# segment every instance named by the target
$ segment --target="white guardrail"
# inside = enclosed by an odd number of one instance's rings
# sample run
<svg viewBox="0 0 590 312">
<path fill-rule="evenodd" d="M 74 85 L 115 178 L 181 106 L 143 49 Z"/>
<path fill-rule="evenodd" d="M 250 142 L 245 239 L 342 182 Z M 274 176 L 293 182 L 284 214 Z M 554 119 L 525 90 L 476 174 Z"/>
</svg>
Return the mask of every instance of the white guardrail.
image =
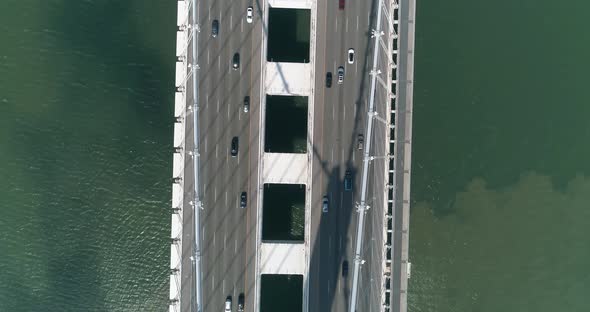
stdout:
<svg viewBox="0 0 590 312">
<path fill-rule="evenodd" d="M 196 308 L 196 312 L 202 310 L 202 298 L 200 288 L 200 242 L 199 237 L 200 231 L 196 231 L 195 244 L 195 254 L 190 256 L 195 266 L 191 271 L 195 278 L 194 297 L 191 293 L 191 298 L 182 298 L 181 278 L 183 274 L 182 259 L 188 255 L 182 255 L 183 245 L 183 217 L 185 189 L 184 188 L 185 158 L 187 154 L 193 158 L 194 174 L 194 198 L 190 202 L 194 212 L 194 226 L 198 229 L 200 207 L 198 169 L 199 158 L 198 141 L 198 127 L 194 125 L 194 150 L 187 150 L 185 136 L 187 117 L 193 112 L 193 124 L 197 126 L 198 116 L 198 67 L 195 60 L 198 60 L 196 45 L 198 40 L 198 30 L 195 0 L 178 0 L 177 5 L 176 71 L 175 83 L 174 130 L 174 142 L 172 200 L 170 274 L 169 312 L 176 312 L 181 310 L 181 299 L 190 301 L 190 306 Z M 187 107 L 187 81 L 192 78 L 193 103 Z M 189 49 L 192 49 L 192 55 L 188 55 Z M 196 305 L 191 301 L 196 298 Z M 193 67 L 190 61 L 195 63 Z"/>
</svg>

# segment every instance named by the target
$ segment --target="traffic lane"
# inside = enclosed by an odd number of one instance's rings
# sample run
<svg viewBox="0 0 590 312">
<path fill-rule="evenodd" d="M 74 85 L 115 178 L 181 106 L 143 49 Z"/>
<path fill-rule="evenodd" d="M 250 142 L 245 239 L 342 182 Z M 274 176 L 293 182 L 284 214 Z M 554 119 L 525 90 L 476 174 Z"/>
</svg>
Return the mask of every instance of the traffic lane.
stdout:
<svg viewBox="0 0 590 312">
<path fill-rule="evenodd" d="M 318 311 L 330 311 L 333 306 L 333 299 L 335 287 L 337 280 L 335 276 L 337 268 L 334 264 L 334 259 L 338 257 L 336 249 L 337 247 L 337 220 L 340 210 L 341 194 L 339 190 L 340 180 L 340 168 L 330 166 L 330 172 L 326 173 L 326 182 L 322 189 L 329 199 L 329 208 L 327 213 L 322 213 L 321 206 L 321 200 L 310 208 L 318 215 L 319 222 L 318 227 L 318 235 L 316 235 L 316 244 L 314 254 L 318 263 L 318 278 L 314 290 L 317 296 Z"/>
<path fill-rule="evenodd" d="M 242 67 L 236 70 L 230 69 L 229 78 L 225 90 L 230 90 L 224 97 L 224 105 L 227 112 L 227 119 L 224 115 L 224 122 L 219 126 L 229 128 L 226 138 L 230 143 L 234 136 L 238 138 L 238 153 L 236 157 L 228 156 L 228 161 L 229 165 L 226 169 L 226 178 L 224 182 L 225 194 L 225 205 L 228 212 L 228 216 L 223 221 L 225 225 L 224 232 L 227 238 L 235 246 L 228 246 L 224 243 L 223 256 L 224 267 L 227 268 L 223 276 L 226 287 L 222 287 L 222 293 L 233 298 L 237 298 L 238 294 L 237 286 L 243 268 L 240 262 L 241 257 L 236 257 L 237 247 L 236 231 L 243 232 L 238 214 L 238 206 L 239 183 L 240 175 L 239 168 L 244 148 L 239 123 L 235 120 L 235 116 L 239 118 L 239 109 L 238 105 L 240 96 Z M 239 51 L 240 36 L 235 31 L 235 26 L 230 15 L 230 28 L 232 35 L 229 41 L 229 51 Z"/>
<path fill-rule="evenodd" d="M 232 239 L 235 243 L 233 250 L 230 253 L 233 259 L 237 259 L 231 278 L 234 282 L 235 292 L 236 296 L 244 292 L 244 282 L 243 278 L 246 264 L 244 257 L 240 256 L 243 251 L 243 247 L 245 243 L 246 226 L 245 221 L 245 213 L 244 209 L 240 208 L 240 196 L 242 192 L 247 191 L 248 181 L 248 171 L 250 147 L 249 143 L 250 139 L 246 118 L 240 120 L 240 117 L 249 114 L 243 112 L 243 107 L 236 105 L 232 105 L 232 110 L 234 115 L 238 116 L 238 120 L 235 119 L 231 126 L 233 131 L 239 138 L 240 145 L 238 155 L 235 157 L 230 176 L 231 181 L 228 182 L 232 189 L 230 192 L 232 197 L 230 204 L 234 212 L 232 217 L 233 219 L 230 224 L 236 229 L 235 234 L 232 235 Z M 241 97 L 238 93 L 237 97 Z"/>
<path fill-rule="evenodd" d="M 329 151 L 325 151 L 326 157 L 329 153 L 331 164 L 337 164 L 342 168 L 346 168 L 350 162 L 344 154 L 345 146 L 352 151 L 352 139 L 346 139 L 346 136 L 350 138 L 350 134 L 346 135 L 342 128 L 342 122 L 347 120 L 347 112 L 349 117 L 354 114 L 354 106 L 346 103 L 342 103 L 342 96 L 341 90 L 337 90 L 338 86 L 336 82 L 331 90 L 340 95 L 338 100 L 334 100 L 335 96 L 330 96 L 330 91 L 325 92 L 327 93 L 325 103 L 331 103 L 333 125 L 325 124 L 326 137 L 334 138 L 340 142 L 341 146 L 335 147 L 329 147 Z M 326 61 L 332 64 L 335 82 L 337 78 L 336 73 L 336 68 L 341 65 L 345 66 L 343 61 L 345 61 L 347 48 L 341 48 L 345 46 L 342 40 L 335 36 L 330 36 L 329 40 L 333 41 L 326 49 L 326 55 L 330 55 L 334 56 L 332 62 Z M 344 32 L 346 32 L 346 18 L 338 22 L 336 16 L 334 25 L 334 29 L 337 30 L 344 24 Z M 350 79 L 350 75 L 345 74 L 345 84 L 350 84 L 350 80 L 354 81 L 354 78 Z M 351 223 L 342 222 L 342 227 L 346 227 Z M 342 176 L 338 179 L 342 181 L 344 172 L 340 171 Z M 341 231 L 336 227 L 333 232 L 337 232 Z M 337 125 L 335 131 L 332 130 L 334 124 Z M 337 262 L 331 266 L 339 267 Z M 349 93 L 345 98 L 351 98 Z M 345 109 L 349 108 L 348 113 Z M 350 74 L 350 68 L 347 70 Z M 331 97 L 331 100 L 326 99 Z M 354 154 L 349 156 L 354 157 Z M 324 74 L 322 78 L 325 78 Z"/>
<path fill-rule="evenodd" d="M 249 56 L 246 56 L 247 61 L 245 65 L 247 76 L 245 80 L 245 89 L 251 98 L 249 112 L 245 114 L 244 123 L 247 129 L 248 135 L 248 152 L 249 156 L 245 165 L 247 181 L 249 180 L 244 187 L 248 193 L 248 206 L 244 215 L 246 216 L 244 229 L 245 245 L 245 252 L 243 253 L 244 265 L 242 288 L 245 295 L 245 299 L 246 307 L 250 307 L 249 310 L 254 310 L 255 298 L 254 294 L 256 279 L 255 265 L 256 249 L 257 210 L 258 196 L 257 188 L 258 186 L 258 172 L 259 146 L 258 141 L 260 133 L 259 131 L 260 120 L 259 116 L 260 112 L 260 67 L 261 39 L 262 27 L 259 19 L 255 18 L 253 24 L 246 30 L 246 35 L 249 45 L 245 47 L 247 51 L 251 51 Z"/>
<path fill-rule="evenodd" d="M 336 120 L 325 124 L 327 134 L 325 137 L 335 143 L 331 146 L 327 146 L 324 153 L 331 156 L 328 162 L 332 170 L 332 176 L 330 179 L 329 189 L 331 208 L 328 214 L 329 220 L 327 223 L 322 222 L 322 234 L 324 230 L 328 232 L 328 246 L 324 248 L 325 240 L 323 240 L 322 249 L 327 248 L 330 252 L 327 262 L 322 261 L 322 272 L 326 272 L 322 280 L 326 282 L 321 288 L 323 302 L 322 306 L 327 310 L 339 311 L 341 303 L 338 294 L 339 276 L 341 261 L 344 257 L 345 250 L 342 246 L 346 240 L 346 230 L 350 222 L 350 217 L 349 212 L 352 205 L 352 192 L 344 191 L 343 183 L 345 171 L 349 169 L 349 160 L 345 151 L 350 148 L 349 132 L 344 119 L 345 109 L 343 95 L 345 91 L 340 88 L 335 92 L 340 95 L 332 106 L 336 108 L 337 114 Z"/>
<path fill-rule="evenodd" d="M 216 176 L 214 183 L 214 204 L 212 208 L 214 211 L 213 222 L 209 223 L 213 227 L 213 242 L 215 251 L 211 255 L 215 257 L 211 259 L 213 275 L 211 279 L 212 294 L 209 298 L 214 302 L 222 303 L 227 295 L 231 293 L 229 290 L 233 288 L 228 285 L 234 284 L 231 279 L 227 280 L 227 268 L 231 268 L 232 265 L 229 259 L 233 259 L 223 252 L 232 249 L 228 248 L 228 233 L 230 233 L 231 219 L 231 212 L 228 207 L 228 202 L 232 189 L 227 189 L 226 181 L 228 180 L 229 174 L 226 169 L 229 158 L 229 145 L 231 133 L 227 133 L 226 129 L 223 125 L 227 124 L 231 115 L 229 109 L 227 117 L 222 112 L 224 106 L 227 107 L 227 98 L 222 98 L 221 88 L 216 91 L 216 113 L 217 118 L 215 122 L 216 135 L 212 141 L 215 142 L 215 157 L 218 163 L 217 170 L 214 171 Z M 221 84 L 217 85 L 229 86 L 231 83 L 231 76 L 222 73 Z M 218 58 L 217 67 L 223 71 L 220 58 Z M 219 55 L 228 55 L 231 53 L 225 49 Z M 223 261 L 217 261 L 222 255 Z M 228 86 L 222 89 L 227 90 Z"/>
<path fill-rule="evenodd" d="M 224 54 L 228 56 L 227 59 L 229 59 L 229 55 L 232 53 L 226 49 L 222 49 L 222 53 L 215 53 L 215 55 L 218 55 L 217 60 L 217 64 L 218 70 L 220 70 L 222 66 L 221 58 L 223 58 Z M 227 206 L 227 202 L 228 192 L 235 192 L 232 190 L 226 190 L 224 193 L 223 199 L 224 203 L 224 206 Z M 227 246 L 227 237 L 226 235 L 228 231 L 228 229 L 227 228 L 222 231 L 220 231 L 224 233 L 223 237 L 224 245 Z M 219 111 L 220 107 L 220 103 L 223 103 L 228 101 L 226 100 L 220 100 L 218 97 L 216 102 L 217 106 L 217 112 Z M 221 296 L 221 303 L 224 298 L 225 286 L 223 281 L 222 283 Z M 220 153 L 219 148 L 219 144 L 215 144 L 216 148 L 216 159 L 219 159 Z M 219 226 L 220 221 L 221 221 L 219 216 L 214 216 L 214 219 L 216 219 L 214 223 L 218 223 L 216 227 L 220 227 Z M 221 31 L 223 31 L 223 29 L 229 29 L 226 23 L 224 28 L 224 23 L 221 23 Z M 224 124 L 227 122 L 219 121 L 221 120 L 217 120 L 216 124 L 219 125 Z M 218 270 L 213 270 L 216 271 L 218 275 L 223 275 L 224 273 L 222 271 Z M 221 153 L 227 155 L 228 151 L 225 149 L 223 149 L 224 153 Z M 228 119 L 231 115 L 231 111 L 228 110 Z M 225 135 L 219 136 L 216 135 L 215 137 L 226 137 Z M 216 180 L 216 186 L 220 186 Z M 217 189 L 214 189 L 214 193 L 217 193 Z M 214 194 L 214 198 L 220 195 Z M 215 231 L 214 233 L 214 238 L 217 233 Z M 221 209 L 215 209 L 215 211 L 219 211 Z M 225 82 L 225 78 L 221 80 Z M 216 252 L 212 253 L 215 254 L 219 254 Z M 217 129 L 215 130 L 220 130 L 220 129 L 216 127 Z M 211 284 L 213 285 L 216 283 L 214 282 Z M 218 89 L 214 91 L 218 92 Z M 214 239 L 214 244 L 215 242 L 215 237 Z M 213 297 L 218 297 L 214 295 Z M 223 85 L 221 84 L 216 84 L 219 85 Z M 223 258 L 227 258 L 229 257 L 225 257 Z M 218 113 L 216 116 L 219 115 Z M 216 132 L 218 131 L 213 131 Z"/>
<path fill-rule="evenodd" d="M 217 145 L 212 138 L 216 137 L 217 133 L 213 116 L 216 116 L 215 108 L 210 106 L 207 100 L 199 120 L 203 122 L 203 128 L 210 129 L 206 132 L 202 133 L 203 137 L 200 139 L 203 144 L 204 156 L 201 163 L 203 176 L 204 192 L 203 196 L 204 208 L 202 221 L 203 239 L 204 247 L 203 245 L 204 260 L 202 266 L 204 275 L 203 284 L 205 302 L 208 304 L 209 299 L 213 298 L 211 291 L 214 287 L 216 276 L 218 274 L 215 269 L 215 258 L 218 253 L 218 249 L 216 245 L 216 229 L 219 225 L 216 206 L 217 189 L 215 187 L 215 180 L 217 176 L 209 173 L 208 168 L 217 165 L 218 159 L 213 155 L 218 153 Z M 215 102 L 215 95 L 211 99 Z M 216 79 L 213 74 L 211 79 Z M 210 150 L 210 146 L 216 147 Z M 209 124 L 209 120 L 214 121 Z M 210 79 L 203 79 L 207 81 Z"/>
<path fill-rule="evenodd" d="M 321 230 L 322 214 L 320 210 L 314 208 L 321 205 L 321 199 L 326 190 L 325 186 L 328 182 L 327 168 L 325 163 L 326 155 L 324 143 L 324 131 L 325 125 L 324 116 L 327 116 L 326 106 L 326 97 L 329 90 L 325 90 L 325 75 L 326 71 L 333 71 L 326 68 L 327 49 L 332 39 L 326 35 L 326 30 L 328 22 L 330 18 L 326 11 L 326 2 L 318 2 L 317 7 L 317 12 L 318 16 L 325 16 L 326 18 L 318 20 L 316 32 L 315 83 L 314 101 L 313 138 L 312 155 L 312 178 L 313 184 L 320 186 L 311 188 L 310 235 L 310 240 L 309 245 L 310 251 L 308 304 L 309 311 L 322 311 L 320 299 L 320 282 L 322 278 L 321 262 L 322 256 L 321 242 L 322 236 Z"/>
<path fill-rule="evenodd" d="M 326 230 L 329 234 L 328 245 L 327 249 L 331 251 L 327 263 L 323 263 L 323 272 L 326 272 L 327 287 L 329 287 L 325 293 L 325 303 L 326 311 L 329 309 L 333 311 L 345 311 L 348 293 L 346 288 L 346 284 L 342 282 L 342 271 L 341 273 L 342 262 L 347 259 L 350 245 L 347 228 L 349 227 L 351 219 L 351 213 L 353 206 L 353 192 L 344 190 L 342 182 L 341 170 L 335 170 L 336 181 L 332 188 L 332 203 L 329 215 L 330 220 L 326 226 Z"/>
<path fill-rule="evenodd" d="M 363 104 L 363 88 L 360 81 L 363 74 L 363 69 L 359 70 L 359 60 L 363 59 L 363 52 L 358 47 L 358 42 L 363 40 L 358 37 L 363 36 L 363 32 L 359 32 L 362 19 L 356 14 L 350 14 L 352 10 L 348 10 L 344 30 L 348 35 L 342 45 L 355 49 L 355 60 L 353 64 L 349 64 L 346 60 L 345 71 L 345 84 L 351 86 L 346 88 L 346 93 L 345 98 L 356 100 L 344 102 L 344 108 L 342 114 L 342 118 L 345 123 L 350 126 L 350 133 L 342 133 L 343 143 L 343 150 L 347 152 L 347 157 L 343 159 L 347 168 L 349 168 L 353 171 L 354 179 L 354 198 L 345 202 L 350 204 L 346 218 L 341 218 L 341 234 L 348 239 L 349 245 L 343 246 L 342 257 L 338 264 L 341 268 L 342 261 L 350 261 L 353 257 L 353 252 L 352 237 L 354 237 L 357 222 L 353 207 L 354 202 L 359 200 L 358 197 L 360 189 L 360 172 L 362 161 L 362 151 L 357 150 L 358 138 L 358 134 L 364 132 L 366 109 Z M 339 274 L 339 281 L 342 291 L 341 295 L 335 301 L 335 311 L 347 310 L 350 294 L 350 279 Z M 354 17 L 355 30 L 351 29 L 350 17 Z M 344 55 L 345 61 L 348 48 L 345 48 Z M 357 33 L 351 36 L 356 31 Z"/>
<path fill-rule="evenodd" d="M 248 32 L 244 32 L 244 25 L 252 29 L 252 25 L 247 23 L 243 18 L 241 22 L 241 34 L 246 37 L 246 42 L 243 46 L 244 59 L 248 60 L 244 65 L 244 71 L 241 80 L 241 89 L 242 106 L 238 105 L 237 110 L 238 118 L 240 125 L 241 141 L 245 143 L 245 150 L 240 154 L 244 156 L 240 160 L 238 193 L 236 197 L 236 204 L 240 204 L 240 194 L 245 191 L 247 195 L 247 208 L 252 206 L 251 196 L 249 196 L 250 164 L 249 156 L 251 153 L 252 147 L 251 143 L 252 141 L 249 124 L 250 120 L 250 109 L 252 105 L 251 97 L 250 93 L 253 73 L 252 66 L 252 59 L 254 54 L 252 51 L 252 30 Z M 239 226 L 239 237 L 236 242 L 240 241 L 241 250 L 238 254 L 237 250 L 235 257 L 239 259 L 238 269 L 239 268 L 236 286 L 238 290 L 238 295 L 242 293 L 246 293 L 247 287 L 245 280 L 246 272 L 248 269 L 247 255 L 246 248 L 248 247 L 247 243 L 248 232 L 250 232 L 249 223 L 247 220 L 247 215 L 243 209 L 238 212 Z M 245 113 L 243 99 L 246 96 L 250 96 L 249 111 Z M 246 4 L 245 2 L 242 8 L 245 13 Z"/>
<path fill-rule="evenodd" d="M 239 75 L 233 74 L 231 80 L 233 86 L 238 86 L 230 93 L 226 104 L 228 109 L 228 120 L 233 116 L 238 118 L 237 122 L 234 117 L 230 124 L 232 135 L 239 138 L 240 146 L 238 154 L 235 158 L 235 160 L 230 177 L 237 177 L 237 180 L 229 181 L 226 185 L 231 186 L 229 191 L 233 203 L 234 211 L 231 215 L 231 220 L 226 223 L 233 231 L 236 230 L 240 233 L 244 233 L 245 230 L 239 210 L 239 195 L 244 188 L 245 180 L 241 181 L 246 174 L 247 166 L 241 165 L 249 162 L 242 160 L 243 155 L 247 155 L 248 147 L 244 142 L 249 142 L 248 138 L 244 134 L 245 126 L 240 123 L 243 110 L 243 102 L 244 90 L 249 88 L 248 71 L 244 70 L 249 67 L 244 65 L 244 60 L 249 60 L 250 56 L 248 52 L 248 41 L 242 38 L 243 29 L 245 22 L 243 18 L 239 18 L 233 19 L 233 16 L 240 16 L 239 11 L 245 11 L 245 6 L 235 5 L 232 10 L 232 15 L 230 15 L 230 24 L 232 35 L 230 42 L 230 50 L 240 53 L 240 62 Z M 231 275 L 225 278 L 232 284 L 233 290 L 232 294 L 235 299 L 243 290 L 243 282 L 242 278 L 245 268 L 241 257 L 236 256 L 238 239 L 232 239 L 235 243 L 233 251 L 227 249 L 226 258 L 235 259 L 241 259 L 237 261 L 232 261 L 233 266 Z M 238 24 L 240 31 L 238 33 Z M 236 232 L 232 232 L 232 236 Z"/>
<path fill-rule="evenodd" d="M 337 67 L 341 65 L 342 54 L 337 52 L 341 49 L 342 43 L 341 36 L 328 36 L 326 51 L 326 67 L 333 67 L 329 70 L 333 73 L 333 83 L 332 88 L 325 89 L 324 102 L 327 106 L 325 120 L 323 126 L 325 140 L 335 143 L 323 147 L 324 158 L 332 170 L 330 182 L 328 187 L 330 196 L 331 210 L 328 214 L 330 221 L 322 221 L 320 233 L 328 233 L 328 239 L 322 238 L 322 250 L 329 249 L 328 258 L 322 254 L 320 264 L 323 275 L 320 281 L 320 305 L 324 311 L 338 309 L 334 299 L 337 292 L 338 278 L 338 264 L 341 257 L 338 253 L 339 231 L 338 218 L 342 204 L 343 195 L 341 189 L 346 163 L 342 147 L 347 144 L 343 141 L 342 133 L 345 129 L 343 118 L 345 113 L 343 85 L 337 83 Z M 327 23 L 328 33 L 330 28 L 337 30 L 342 21 L 337 20 L 339 12 L 333 15 L 335 23 Z M 322 76 L 325 84 L 325 70 Z"/>
</svg>

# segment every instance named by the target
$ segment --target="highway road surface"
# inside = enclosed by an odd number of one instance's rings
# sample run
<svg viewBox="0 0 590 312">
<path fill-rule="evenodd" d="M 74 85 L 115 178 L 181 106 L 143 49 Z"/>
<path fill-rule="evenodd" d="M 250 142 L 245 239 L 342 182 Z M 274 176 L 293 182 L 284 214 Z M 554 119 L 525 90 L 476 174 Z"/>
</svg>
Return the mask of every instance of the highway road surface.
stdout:
<svg viewBox="0 0 590 312">
<path fill-rule="evenodd" d="M 253 300 L 255 280 L 255 262 L 256 192 L 259 150 L 258 142 L 260 90 L 260 52 L 262 28 L 258 7 L 250 1 L 231 1 L 199 0 L 199 22 L 201 29 L 199 36 L 199 79 L 201 171 L 201 189 L 203 208 L 201 212 L 203 297 L 204 301 L 203 311 L 222 311 L 226 297 L 231 296 L 235 310 L 240 293 L 245 293 L 246 311 L 253 311 Z M 184 222 L 183 255 L 192 254 L 194 242 L 192 232 L 185 229 L 192 228 L 192 212 L 189 203 L 193 196 L 185 196 Z M 191 301 L 186 299 L 193 297 L 194 290 L 193 285 L 194 273 L 184 268 L 181 311 L 190 311 Z M 192 194 L 192 159 L 187 157 L 185 176 L 185 194 Z M 187 118 L 186 135 L 187 151 L 192 149 L 193 135 L 192 118 Z M 230 145 L 233 137 L 239 137 L 239 151 L 236 157 L 230 156 Z M 242 210 L 239 204 L 240 194 L 244 191 L 248 193 L 248 207 Z M 254 19 L 252 24 L 246 22 L 246 10 L 249 5 L 254 5 Z M 240 53 L 240 67 L 236 71 L 231 67 L 234 53 Z M 219 20 L 219 32 L 217 37 L 211 37 L 212 21 Z M 248 113 L 243 111 L 244 96 L 250 96 L 250 108 Z M 191 267 L 190 258 L 183 256 L 183 268 Z M 192 93 L 188 90 L 187 97 L 192 97 Z"/>
<path fill-rule="evenodd" d="M 201 214 L 202 262 L 204 311 L 222 311 L 226 297 L 232 296 L 234 311 L 240 294 L 245 293 L 246 311 L 254 311 L 256 236 L 256 213 L 259 154 L 260 100 L 261 81 L 262 1 L 199 0 L 199 80 L 201 171 L 203 210 Z M 350 300 L 353 264 L 353 247 L 357 221 L 354 204 L 358 199 L 360 183 L 361 151 L 357 149 L 358 135 L 365 131 L 371 57 L 370 24 L 374 17 L 368 14 L 376 9 L 371 1 L 347 1 L 345 10 L 339 10 L 337 1 L 318 1 L 314 127 L 311 247 L 309 311 L 347 311 Z M 361 271 L 359 299 L 359 307 L 364 311 L 376 311 L 380 303 L 380 254 L 383 244 L 381 233 L 383 226 L 382 214 L 370 211 L 365 230 L 367 240 L 363 253 L 366 263 Z M 190 257 L 194 247 L 192 227 L 193 213 L 189 202 L 193 196 L 185 196 L 183 216 L 183 240 L 182 311 L 190 311 L 194 274 Z M 382 172 L 387 161 L 382 160 L 374 166 L 368 199 L 369 204 L 380 210 L 384 206 Z M 186 194 L 192 194 L 192 159 L 187 156 L 184 185 Z M 192 117 L 186 118 L 186 151 L 192 150 L 193 134 Z M 353 174 L 353 191 L 344 191 L 343 181 L 346 169 Z M 230 142 L 235 135 L 239 138 L 239 151 L 237 157 L 230 156 Z M 330 197 L 330 212 L 321 214 L 321 199 L 325 194 Z M 248 207 L 240 210 L 239 197 L 242 191 L 248 192 Z M 255 7 L 253 24 L 246 23 L 246 9 L 249 5 Z M 338 85 L 336 73 L 339 65 L 345 68 L 344 84 Z M 219 22 L 219 34 L 215 39 L 211 35 L 211 24 L 216 18 Z M 240 69 L 232 70 L 232 58 L 235 52 L 240 53 Z M 377 122 L 376 139 L 384 142 L 384 127 Z M 329 70 L 334 76 L 331 88 L 325 88 L 325 75 Z M 355 63 L 348 64 L 346 58 L 349 47 L 355 50 Z M 249 113 L 243 112 L 243 96 L 251 96 Z M 349 261 L 349 276 L 342 276 L 342 261 Z M 187 103 L 192 103 L 192 91 L 187 87 Z M 385 150 L 376 150 L 375 155 L 385 154 Z"/>
<path fill-rule="evenodd" d="M 322 1 L 318 3 L 315 100 L 312 206 L 310 282 L 310 293 L 309 311 L 347 311 L 350 301 L 355 235 L 358 218 L 354 204 L 359 200 L 362 153 L 357 147 L 359 134 L 365 132 L 370 79 L 369 72 L 372 61 L 372 42 L 370 38 L 370 25 L 375 17 L 368 14 L 376 10 L 376 5 L 369 1 L 346 1 L 345 10 L 339 10 L 337 1 Z M 381 212 L 384 206 L 383 175 L 386 160 L 375 161 L 380 164 L 373 169 L 382 171 L 370 174 L 368 202 L 376 211 L 369 211 L 365 229 L 365 243 L 363 253 L 366 263 L 361 271 L 359 298 L 359 308 L 363 311 L 377 311 L 381 303 L 380 295 L 381 261 L 383 219 Z M 347 169 L 352 172 L 354 184 L 351 192 L 345 191 L 343 185 L 344 176 Z M 375 136 L 379 142 L 385 142 L 385 126 L 377 122 Z M 321 201 L 324 194 L 330 198 L 330 209 L 326 215 L 321 212 Z M 344 84 L 338 85 L 336 73 L 339 66 L 345 66 Z M 355 49 L 355 63 L 347 64 L 347 52 L 349 48 Z M 326 72 L 333 72 L 333 81 L 331 89 L 325 86 Z M 342 262 L 347 260 L 349 268 L 349 276 L 342 276 Z M 384 147 L 382 143 L 374 155 L 385 155 Z M 384 117 L 385 105 L 378 105 L 378 112 Z M 373 187 L 374 181 L 378 181 L 377 188 Z"/>
</svg>

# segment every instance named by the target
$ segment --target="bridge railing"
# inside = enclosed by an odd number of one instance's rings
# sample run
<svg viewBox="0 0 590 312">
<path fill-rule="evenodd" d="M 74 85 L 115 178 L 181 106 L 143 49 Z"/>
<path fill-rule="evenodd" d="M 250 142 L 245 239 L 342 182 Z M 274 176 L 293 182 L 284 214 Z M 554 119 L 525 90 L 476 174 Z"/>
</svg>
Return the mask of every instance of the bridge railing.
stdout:
<svg viewBox="0 0 590 312">
<path fill-rule="evenodd" d="M 198 100 L 198 76 L 199 72 L 197 43 L 199 31 L 198 16 L 198 3 L 194 0 L 177 0 L 177 7 L 176 77 L 175 107 L 173 174 L 172 205 L 171 244 L 169 311 L 181 311 L 181 307 L 189 307 L 193 311 L 202 311 L 201 269 L 200 264 L 201 257 L 200 248 L 200 213 L 201 209 L 199 175 L 199 163 L 200 157 L 199 150 L 198 113 L 199 109 Z M 183 217 L 185 197 L 188 192 L 184 188 L 185 178 L 185 158 L 188 154 L 193 160 L 194 183 L 193 196 L 189 196 L 194 218 L 193 225 L 195 235 L 194 240 L 194 253 L 190 255 L 182 254 L 183 245 L 191 242 L 182 242 L 183 232 L 188 229 L 183 228 Z M 191 279 L 194 283 L 190 298 L 182 298 L 182 286 L 189 287 L 191 285 L 182 285 L 183 269 L 191 271 Z M 194 142 L 186 142 L 187 118 L 192 114 Z M 182 259 L 191 256 L 193 267 L 187 268 L 182 266 Z M 192 103 L 188 103 L 187 91 L 192 91 Z M 191 143 L 195 147 L 189 150 L 185 147 Z M 189 86 L 188 81 L 193 83 Z"/>
</svg>

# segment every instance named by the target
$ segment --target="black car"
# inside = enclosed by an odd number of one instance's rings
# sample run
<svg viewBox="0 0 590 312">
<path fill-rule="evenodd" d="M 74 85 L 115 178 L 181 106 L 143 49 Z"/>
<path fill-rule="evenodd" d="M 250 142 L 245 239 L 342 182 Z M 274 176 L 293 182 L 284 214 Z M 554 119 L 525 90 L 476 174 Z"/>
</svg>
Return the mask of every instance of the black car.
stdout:
<svg viewBox="0 0 590 312">
<path fill-rule="evenodd" d="M 351 191 L 352 189 L 352 175 L 350 171 L 349 170 L 345 172 L 344 183 L 344 187 L 345 191 Z"/>
<path fill-rule="evenodd" d="M 240 208 L 244 209 L 245 207 L 246 209 L 247 203 L 247 194 L 246 192 L 242 192 L 240 198 Z"/>
<path fill-rule="evenodd" d="M 244 295 L 243 293 L 239 295 L 238 300 L 238 308 L 237 312 L 244 312 Z"/>
<path fill-rule="evenodd" d="M 239 141 L 238 137 L 233 137 L 232 141 L 231 142 L 231 155 L 232 157 L 236 157 L 238 153 L 239 145 Z"/>
<path fill-rule="evenodd" d="M 219 30 L 219 21 L 216 19 L 212 21 L 212 27 L 211 36 L 214 38 L 218 36 Z"/>
<path fill-rule="evenodd" d="M 244 99 L 243 106 L 243 110 L 245 113 L 249 112 L 250 101 L 250 97 L 249 96 L 245 96 Z"/>
<path fill-rule="evenodd" d="M 348 265 L 348 260 L 347 262 L 346 260 L 342 262 L 342 275 L 343 277 L 347 277 L 348 275 L 348 270 L 349 266 Z"/>
<path fill-rule="evenodd" d="M 235 70 L 239 69 L 240 65 L 240 57 L 239 53 L 236 52 L 233 57 L 232 64 L 233 69 Z"/>
<path fill-rule="evenodd" d="M 326 77 L 326 87 L 329 88 L 331 87 L 332 83 L 332 74 L 331 72 L 327 72 Z"/>
</svg>

